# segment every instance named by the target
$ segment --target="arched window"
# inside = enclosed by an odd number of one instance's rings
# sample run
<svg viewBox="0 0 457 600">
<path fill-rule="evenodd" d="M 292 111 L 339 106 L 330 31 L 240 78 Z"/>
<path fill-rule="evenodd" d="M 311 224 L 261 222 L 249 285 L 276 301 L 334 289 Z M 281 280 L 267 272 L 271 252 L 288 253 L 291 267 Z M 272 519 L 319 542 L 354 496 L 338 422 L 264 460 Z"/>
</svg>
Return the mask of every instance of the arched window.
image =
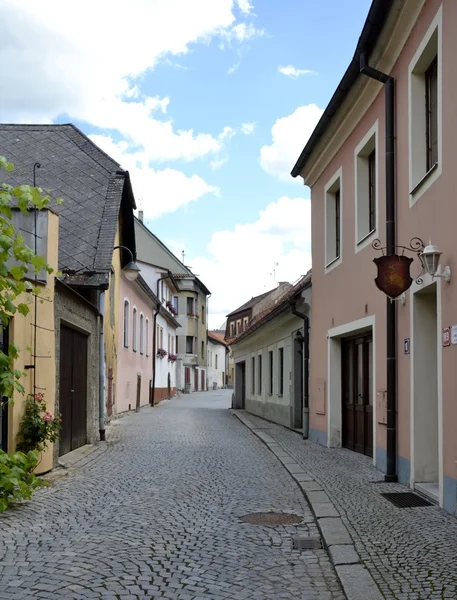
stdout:
<svg viewBox="0 0 457 600">
<path fill-rule="evenodd" d="M 133 332 L 133 338 L 132 342 L 133 350 L 135 353 L 137 350 L 137 310 L 134 306 L 133 311 L 133 326 L 132 324 Z"/>
<path fill-rule="evenodd" d="M 140 314 L 140 354 L 144 354 L 144 318 L 143 314 Z"/>
<path fill-rule="evenodd" d="M 146 319 L 146 327 L 145 331 L 146 345 L 146 355 L 148 358 L 149 354 L 149 319 Z"/>
<path fill-rule="evenodd" d="M 129 347 L 130 325 L 130 304 L 128 300 L 124 300 L 124 347 L 127 348 Z"/>
</svg>

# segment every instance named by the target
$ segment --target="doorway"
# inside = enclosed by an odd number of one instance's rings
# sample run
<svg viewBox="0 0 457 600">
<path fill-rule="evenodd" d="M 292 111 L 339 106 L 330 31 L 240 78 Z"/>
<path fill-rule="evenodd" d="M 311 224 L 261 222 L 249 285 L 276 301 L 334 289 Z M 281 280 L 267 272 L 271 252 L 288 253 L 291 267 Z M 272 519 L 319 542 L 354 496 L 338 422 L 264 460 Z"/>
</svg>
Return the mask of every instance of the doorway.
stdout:
<svg viewBox="0 0 457 600">
<path fill-rule="evenodd" d="M 167 391 L 168 399 L 171 399 L 171 375 L 172 374 L 168 373 L 167 382 Z"/>
<path fill-rule="evenodd" d="M 413 431 L 413 475 L 415 486 L 437 499 L 439 498 L 439 404 L 438 381 L 438 328 L 437 305 L 437 287 L 434 283 L 413 294 L 413 307 L 412 311 L 413 327 L 412 355 L 413 361 L 413 391 L 412 395 Z"/>
<path fill-rule="evenodd" d="M 198 374 L 198 368 L 195 367 L 194 370 L 194 391 L 197 392 L 198 390 L 198 385 L 199 381 Z"/>
<path fill-rule="evenodd" d="M 201 373 L 201 391 L 206 391 L 205 378 L 205 372 L 202 368 Z"/>
<path fill-rule="evenodd" d="M 235 408 L 241 409 L 245 409 L 246 391 L 246 365 L 245 361 L 241 361 L 243 362 L 236 363 L 235 382 Z"/>
<path fill-rule="evenodd" d="M 342 339 L 341 343 L 342 373 L 342 446 L 373 458 L 373 336 L 369 334 L 350 339 Z"/>
<path fill-rule="evenodd" d="M 0 449 L 7 453 L 8 450 L 8 412 L 9 402 L 7 397 L 2 397 L 0 400 Z M 3 353 L 8 354 L 8 347 L 9 343 L 8 338 L 8 327 L 0 327 L 0 349 Z"/>
<path fill-rule="evenodd" d="M 59 447 L 59 456 L 63 455 L 86 444 L 87 400 L 87 337 L 78 331 L 62 325 L 60 332 L 60 346 L 59 409 L 62 419 L 62 426 Z"/>
</svg>

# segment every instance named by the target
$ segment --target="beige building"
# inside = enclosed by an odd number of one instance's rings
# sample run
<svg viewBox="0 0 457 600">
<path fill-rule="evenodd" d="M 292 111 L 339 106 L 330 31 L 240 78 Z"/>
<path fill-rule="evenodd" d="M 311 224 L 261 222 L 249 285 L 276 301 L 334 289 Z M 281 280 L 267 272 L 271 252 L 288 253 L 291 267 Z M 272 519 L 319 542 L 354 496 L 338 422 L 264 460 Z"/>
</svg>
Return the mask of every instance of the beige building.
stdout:
<svg viewBox="0 0 457 600">
<path fill-rule="evenodd" d="M 315 299 L 311 332 L 310 437 L 330 447 L 341 446 L 366 454 L 390 481 L 397 479 L 429 496 L 450 512 L 456 511 L 457 447 L 455 428 L 457 417 L 455 366 L 457 354 L 457 286 L 447 267 L 457 263 L 454 225 L 457 211 L 454 195 L 454 139 L 457 78 L 455 69 L 457 4 L 454 0 L 394 0 L 387 4 L 382 0 L 374 0 L 350 65 L 291 173 L 312 188 L 312 213 L 313 293 Z M 392 303 L 374 283 L 378 271 L 372 261 L 382 253 L 371 245 L 378 237 L 386 255 L 410 256 L 412 285 Z M 407 259 L 397 258 L 381 273 L 377 283 L 393 296 L 409 284 Z M 421 276 L 422 263 L 416 251 L 431 241 L 442 253 L 438 270 L 431 264 Z"/>
</svg>

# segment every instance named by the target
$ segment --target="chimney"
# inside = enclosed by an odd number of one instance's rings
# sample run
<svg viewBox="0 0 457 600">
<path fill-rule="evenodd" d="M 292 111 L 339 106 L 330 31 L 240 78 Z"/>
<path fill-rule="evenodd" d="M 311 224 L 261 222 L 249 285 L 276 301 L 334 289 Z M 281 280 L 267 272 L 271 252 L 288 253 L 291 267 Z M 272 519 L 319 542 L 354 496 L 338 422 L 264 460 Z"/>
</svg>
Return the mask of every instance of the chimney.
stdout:
<svg viewBox="0 0 457 600">
<path fill-rule="evenodd" d="M 143 224 L 144 212 L 143 210 L 139 210 L 138 213 L 138 218 Z"/>
</svg>

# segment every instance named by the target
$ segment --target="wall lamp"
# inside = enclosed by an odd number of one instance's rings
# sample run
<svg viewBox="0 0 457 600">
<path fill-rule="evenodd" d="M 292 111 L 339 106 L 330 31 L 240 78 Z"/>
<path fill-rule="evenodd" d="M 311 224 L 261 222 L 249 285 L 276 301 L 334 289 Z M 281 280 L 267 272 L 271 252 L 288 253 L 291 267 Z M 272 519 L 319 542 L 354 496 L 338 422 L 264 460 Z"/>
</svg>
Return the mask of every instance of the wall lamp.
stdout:
<svg viewBox="0 0 457 600">
<path fill-rule="evenodd" d="M 429 274 L 432 278 L 439 277 L 443 277 L 448 284 L 451 280 L 451 270 L 449 266 L 445 266 L 442 273 L 438 272 L 440 260 L 442 253 L 436 245 L 432 245 L 431 241 L 429 241 L 429 245 L 425 246 L 419 256 L 424 271 Z"/>
<path fill-rule="evenodd" d="M 136 280 L 141 270 L 137 263 L 135 262 L 134 257 L 132 251 L 128 248 L 124 246 L 117 246 L 113 248 L 113 250 L 120 249 L 125 250 L 130 256 L 130 261 L 123 267 L 122 271 L 127 279 L 128 281 L 132 282 Z"/>
</svg>

